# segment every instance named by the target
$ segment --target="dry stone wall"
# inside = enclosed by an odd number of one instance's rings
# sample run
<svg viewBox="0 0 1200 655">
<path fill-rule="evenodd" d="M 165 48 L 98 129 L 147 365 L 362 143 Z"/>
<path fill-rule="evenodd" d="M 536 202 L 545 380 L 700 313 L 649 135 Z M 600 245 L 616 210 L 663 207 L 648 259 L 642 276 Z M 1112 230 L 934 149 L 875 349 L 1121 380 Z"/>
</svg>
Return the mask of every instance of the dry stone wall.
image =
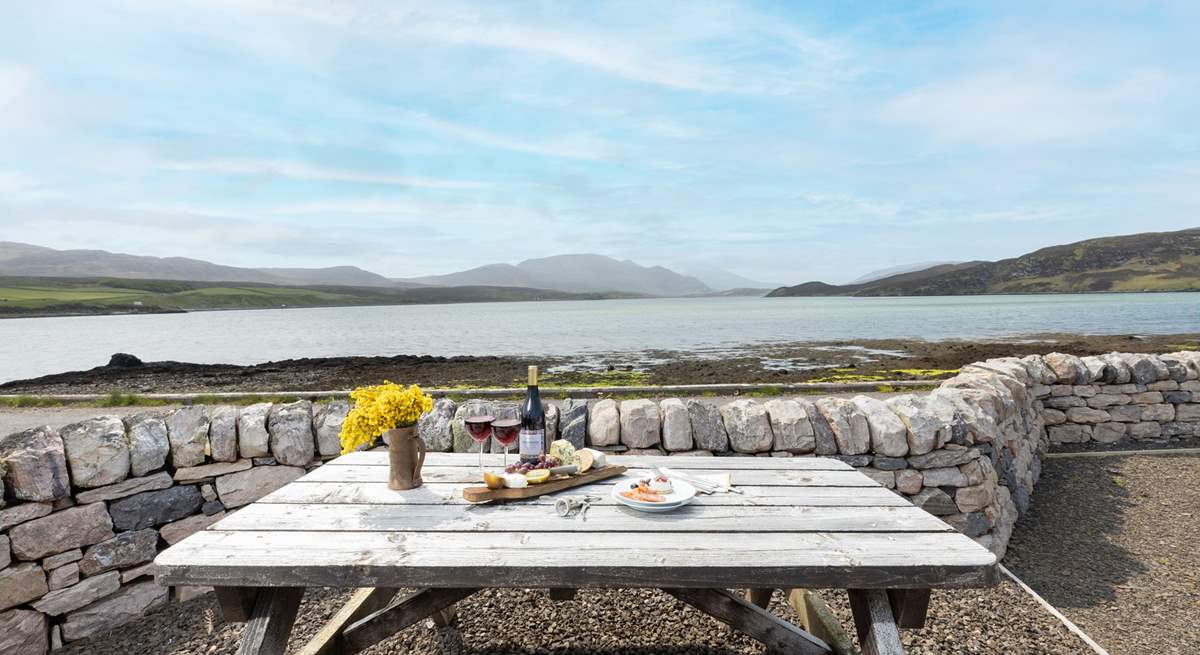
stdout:
<svg viewBox="0 0 1200 655">
<path fill-rule="evenodd" d="M 43 653 L 66 643 L 124 624 L 175 599 L 182 600 L 207 590 L 160 587 L 153 579 L 156 552 L 217 521 L 236 508 L 249 504 L 341 452 L 337 434 L 349 408 L 345 401 L 316 405 L 302 401 L 290 404 L 237 407 L 192 406 L 165 412 L 150 411 L 127 418 L 101 416 L 55 430 L 46 426 L 0 437 L 0 653 Z"/>
<path fill-rule="evenodd" d="M 826 456 L 839 458 L 1003 556 L 1017 516 L 1029 508 L 1044 452 L 1050 444 L 1200 437 L 1200 352 L 1159 355 L 1118 354 L 1080 358 L 1063 354 L 995 359 L 969 365 L 931 392 L 886 397 L 739 399 L 719 405 L 703 398 L 650 400 L 569 400 L 547 404 L 547 433 L 574 443 L 630 454 L 787 457 Z M 154 554 L 289 482 L 340 452 L 337 436 L 349 407 L 345 401 L 314 405 L 304 401 L 290 404 L 183 408 L 122 418 L 105 415 L 56 430 L 44 427 L 0 437 L 0 653 L 37 653 L 121 625 L 174 599 L 186 599 L 200 590 L 160 588 L 152 578 Z M 515 402 L 442 398 L 419 422 L 419 433 L 431 450 L 468 452 L 478 448 L 462 424 L 469 415 L 517 416 Z"/>
<path fill-rule="evenodd" d="M 1068 355 L 1055 354 L 1045 357 L 1057 373 L 1055 383 L 1041 390 L 1042 414 L 1051 443 L 1059 444 L 1095 442 L 1110 443 L 1125 440 L 1170 440 L 1200 436 L 1200 381 L 1196 378 L 1200 363 L 1200 353 L 1185 352 L 1158 356 L 1113 353 L 1105 356 L 1079 358 Z"/>
</svg>

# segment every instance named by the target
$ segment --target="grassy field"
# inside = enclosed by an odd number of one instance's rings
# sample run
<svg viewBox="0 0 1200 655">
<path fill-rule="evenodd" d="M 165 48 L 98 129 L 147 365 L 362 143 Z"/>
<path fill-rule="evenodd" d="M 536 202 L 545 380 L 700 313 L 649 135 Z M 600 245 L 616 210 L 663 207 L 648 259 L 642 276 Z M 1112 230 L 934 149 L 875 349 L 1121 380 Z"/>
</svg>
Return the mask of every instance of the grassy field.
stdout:
<svg viewBox="0 0 1200 655">
<path fill-rule="evenodd" d="M 149 313 L 230 309 L 260 309 L 271 308 L 507 301 L 592 299 L 629 296 L 627 294 L 579 294 L 511 287 L 437 287 L 411 289 L 382 287 L 322 286 L 278 286 L 263 284 L 222 283 L 104 278 L 32 278 L 0 277 L 0 318 L 58 315 Z"/>
</svg>

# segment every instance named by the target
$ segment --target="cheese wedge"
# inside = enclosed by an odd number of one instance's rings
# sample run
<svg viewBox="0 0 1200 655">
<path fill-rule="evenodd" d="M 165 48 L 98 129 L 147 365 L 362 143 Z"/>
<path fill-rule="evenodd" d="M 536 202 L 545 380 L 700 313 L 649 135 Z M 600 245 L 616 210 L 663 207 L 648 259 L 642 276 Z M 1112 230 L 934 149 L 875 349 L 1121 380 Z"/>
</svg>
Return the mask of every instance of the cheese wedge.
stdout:
<svg viewBox="0 0 1200 655">
<path fill-rule="evenodd" d="M 557 458 L 561 465 L 571 465 L 578 464 L 578 458 L 576 450 L 572 444 L 566 440 L 559 439 L 551 443 L 548 454 L 549 456 Z"/>
<path fill-rule="evenodd" d="M 587 453 L 592 457 L 593 463 L 591 468 L 595 468 L 597 469 L 606 467 L 606 453 L 592 448 L 585 448 L 578 452 L 583 453 Z"/>
</svg>

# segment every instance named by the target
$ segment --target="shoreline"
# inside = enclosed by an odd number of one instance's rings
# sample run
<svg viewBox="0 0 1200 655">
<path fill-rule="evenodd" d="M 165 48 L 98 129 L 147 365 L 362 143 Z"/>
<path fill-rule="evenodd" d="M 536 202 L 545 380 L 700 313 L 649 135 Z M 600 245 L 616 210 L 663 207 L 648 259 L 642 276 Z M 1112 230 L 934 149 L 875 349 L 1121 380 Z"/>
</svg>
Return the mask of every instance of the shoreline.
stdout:
<svg viewBox="0 0 1200 655">
<path fill-rule="evenodd" d="M 2 311 L 8 309 L 0 305 L 0 320 L 43 318 L 152 315 L 231 311 L 256 311 L 286 309 L 300 309 L 463 304 L 484 304 L 514 302 L 527 303 L 566 301 L 605 300 L 653 300 L 756 297 L 774 299 L 789 298 L 927 298 L 1004 297 L 1029 296 L 1166 294 L 1175 293 L 1200 293 L 1200 288 L 1190 289 L 1150 289 L 1123 291 L 1117 290 L 1088 291 L 1084 290 L 1067 292 L 1043 291 L 947 294 L 872 294 L 868 295 L 842 294 L 771 295 L 780 289 L 768 290 L 761 294 L 728 294 L 719 291 L 710 293 L 681 296 L 665 296 L 617 295 L 610 297 L 533 298 L 457 300 L 453 299 L 379 303 L 349 303 L 311 304 L 284 306 L 273 305 L 253 306 L 176 308 L 169 307 L 141 309 L 122 308 L 114 311 L 103 311 L 105 307 L 43 312 L 32 310 L 28 312 Z M 623 292 L 601 292 L 619 294 Z"/>
<path fill-rule="evenodd" d="M 1065 352 L 1084 356 L 1109 352 L 1163 352 L 1200 349 L 1200 332 L 1165 335 L 1107 335 L 1035 334 L 985 340 L 874 339 L 745 345 L 720 353 L 661 351 L 592 354 L 584 357 L 514 356 L 452 356 L 415 355 L 300 358 L 246 365 L 173 362 L 145 362 L 126 356 L 90 370 L 71 371 L 0 384 L 0 395 L 51 394 L 274 392 L 281 390 L 310 392 L 344 389 L 390 380 L 446 389 L 521 386 L 527 364 L 542 365 L 544 387 L 636 387 L 703 384 L 886 383 L 894 380 L 934 382 L 952 376 L 962 365 L 995 357 Z"/>
</svg>

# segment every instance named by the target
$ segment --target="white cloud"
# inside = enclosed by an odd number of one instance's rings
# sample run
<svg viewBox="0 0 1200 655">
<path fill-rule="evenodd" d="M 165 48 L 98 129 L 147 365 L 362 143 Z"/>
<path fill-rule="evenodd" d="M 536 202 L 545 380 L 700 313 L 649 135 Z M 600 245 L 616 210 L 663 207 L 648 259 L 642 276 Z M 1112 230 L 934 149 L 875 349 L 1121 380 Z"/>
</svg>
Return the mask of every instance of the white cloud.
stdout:
<svg viewBox="0 0 1200 655">
<path fill-rule="evenodd" d="M 166 161 L 159 167 L 165 170 L 188 172 L 203 172 L 225 174 L 278 176 L 297 179 L 339 181 L 437 189 L 456 189 L 460 190 L 489 188 L 494 185 L 487 182 L 365 172 L 361 171 L 315 166 L 302 162 L 283 160 L 253 159 L 213 159 L 198 161 Z"/>
<path fill-rule="evenodd" d="M 884 106 L 880 116 L 886 121 L 906 125 L 926 131 L 934 141 L 973 144 L 989 147 L 1018 147 L 1049 143 L 1096 139 L 1107 140 L 1122 131 L 1141 123 L 1166 94 L 1170 81 L 1163 73 L 1134 71 L 1108 83 L 1088 85 L 1078 79 L 1046 74 L 1034 69 L 975 71 L 952 79 L 937 81 L 900 94 Z"/>
<path fill-rule="evenodd" d="M 551 212 L 509 204 L 479 203 L 451 203 L 424 201 L 406 198 L 351 198 L 282 205 L 271 208 L 270 213 L 276 215 L 322 215 L 333 216 L 362 215 L 424 220 L 439 223 L 449 222 L 486 225 L 504 224 L 513 225 L 531 225 L 552 222 L 553 216 Z"/>
<path fill-rule="evenodd" d="M 35 75 L 29 67 L 16 65 L 10 63 L 0 62 L 0 111 L 6 111 L 22 97 L 28 93 L 33 86 Z"/>
<path fill-rule="evenodd" d="M 552 141 L 537 141 L 514 137 L 435 117 L 425 113 L 408 111 L 402 113 L 411 122 L 419 125 L 465 141 L 496 148 L 544 156 L 597 161 L 616 159 L 619 155 L 614 145 L 603 140 L 583 135 L 578 135 Z"/>
<path fill-rule="evenodd" d="M 50 199 L 60 195 L 37 178 L 21 171 L 0 169 L 0 198 L 15 204 L 22 204 Z"/>
<path fill-rule="evenodd" d="M 543 12 L 536 21 L 520 20 L 506 13 L 502 3 L 468 6 L 450 2 L 428 3 L 421 2 L 321 4 L 299 1 L 257 0 L 227 0 L 226 5 L 241 11 L 249 10 L 384 38 L 392 42 L 424 41 L 449 45 L 493 48 L 550 57 L 628 80 L 675 89 L 708 93 L 787 94 L 800 89 L 810 90 L 828 81 L 850 75 L 845 45 L 780 24 L 778 20 L 734 6 L 615 4 L 595 6 L 600 15 L 566 19 L 567 11 Z M 781 64 L 750 63 L 755 52 L 787 56 Z M 718 56 L 693 54 L 691 50 L 719 52 Z"/>
</svg>

